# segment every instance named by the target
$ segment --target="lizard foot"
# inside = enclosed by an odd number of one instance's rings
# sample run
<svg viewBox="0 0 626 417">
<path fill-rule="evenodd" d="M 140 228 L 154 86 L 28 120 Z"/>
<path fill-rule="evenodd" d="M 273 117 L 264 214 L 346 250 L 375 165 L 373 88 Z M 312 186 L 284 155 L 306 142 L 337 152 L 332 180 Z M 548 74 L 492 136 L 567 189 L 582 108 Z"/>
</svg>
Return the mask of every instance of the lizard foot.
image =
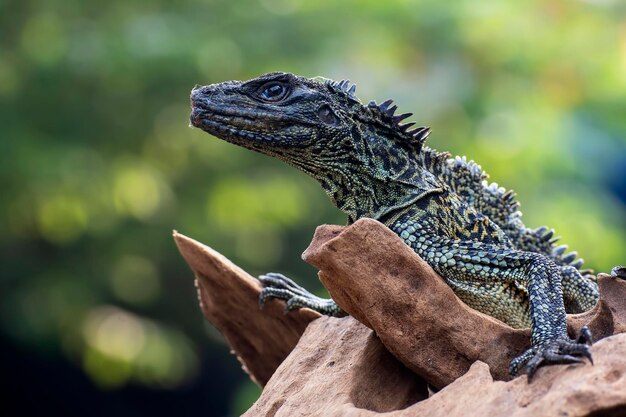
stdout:
<svg viewBox="0 0 626 417">
<path fill-rule="evenodd" d="M 611 271 L 611 276 L 623 279 L 626 279 L 626 267 L 622 266 L 615 266 Z"/>
<path fill-rule="evenodd" d="M 531 381 L 537 369 L 542 365 L 580 363 L 586 358 L 593 364 L 592 356 L 589 347 L 592 341 L 590 331 L 585 325 L 581 330 L 578 340 L 574 341 L 565 339 L 555 340 L 539 346 L 533 346 L 521 355 L 512 360 L 509 369 L 511 375 L 514 377 L 525 362 L 528 381 Z"/>
<path fill-rule="evenodd" d="M 325 299 L 314 295 L 285 276 L 278 273 L 268 273 L 259 277 L 259 279 L 264 286 L 259 297 L 259 303 L 262 308 L 268 299 L 274 298 L 286 301 L 285 312 L 305 307 L 326 315 L 341 317 L 347 315 L 337 305 L 332 299 Z"/>
</svg>

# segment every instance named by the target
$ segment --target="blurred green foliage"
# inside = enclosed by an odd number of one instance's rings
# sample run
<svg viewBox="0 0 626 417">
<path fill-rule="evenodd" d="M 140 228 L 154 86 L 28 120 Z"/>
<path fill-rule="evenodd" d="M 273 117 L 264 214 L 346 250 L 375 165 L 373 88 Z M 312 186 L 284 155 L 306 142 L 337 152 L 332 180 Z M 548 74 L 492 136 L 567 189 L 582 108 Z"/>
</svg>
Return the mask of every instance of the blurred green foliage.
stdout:
<svg viewBox="0 0 626 417">
<path fill-rule="evenodd" d="M 205 332 L 192 285 L 192 275 L 181 260 L 169 234 L 173 228 L 213 246 L 252 274 L 280 271 L 319 291 L 314 269 L 298 259 L 317 224 L 346 222 L 314 181 L 279 162 L 230 145 L 188 127 L 188 94 L 193 85 L 248 78 L 274 70 L 355 81 L 362 100 L 395 98 L 402 110 L 415 112 L 414 120 L 434 128 L 430 146 L 477 160 L 500 185 L 517 190 L 527 226 L 550 225 L 597 270 L 606 271 L 626 258 L 626 3 L 618 0 L 455 1 L 414 0 L 373 1 L 221 0 L 129 1 L 0 1 L 0 179 L 2 186 L 0 236 L 2 259 L 0 286 L 0 329 L 9 339 L 38 355 L 65 355 L 105 390 L 135 383 L 168 389 L 193 382 L 199 361 L 223 360 L 228 350 L 212 328 Z M 258 392 L 245 382 L 239 393 L 230 393 L 233 413 L 243 410 Z M 240 372 L 232 357 L 233 372 Z"/>
</svg>

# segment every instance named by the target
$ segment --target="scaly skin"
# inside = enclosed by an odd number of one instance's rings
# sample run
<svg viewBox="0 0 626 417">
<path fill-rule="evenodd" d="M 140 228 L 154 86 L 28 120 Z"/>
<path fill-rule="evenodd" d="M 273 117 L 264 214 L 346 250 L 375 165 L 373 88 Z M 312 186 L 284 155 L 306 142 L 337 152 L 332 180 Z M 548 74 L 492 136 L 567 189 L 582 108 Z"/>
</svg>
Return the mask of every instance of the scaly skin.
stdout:
<svg viewBox="0 0 626 417">
<path fill-rule="evenodd" d="M 540 365 L 580 362 L 584 356 L 590 359 L 591 334 L 585 329 L 577 341 L 570 340 L 566 332 L 566 312 L 581 312 L 592 308 L 598 300 L 597 284 L 590 270 L 578 271 L 583 262 L 573 253 L 565 254 L 565 246 L 554 246 L 553 231 L 546 228 L 528 229 L 523 225 L 514 193 L 486 182 L 487 175 L 475 162 L 435 151 L 423 145 L 431 129 L 423 127 L 409 130 L 414 123 L 399 124 L 411 114 L 396 115 L 392 102 L 361 104 L 354 94 L 354 86 L 345 81 L 339 83 L 320 78 L 310 79 L 287 73 L 271 73 L 246 82 L 232 81 L 196 88 L 191 93 L 192 112 L 190 118 L 192 125 L 231 143 L 281 159 L 318 180 L 335 205 L 347 214 L 349 224 L 362 217 L 374 218 L 385 224 L 438 272 L 465 303 L 516 328 L 531 327 L 531 348 L 511 362 L 511 373 L 515 375 L 525 362 L 529 379 Z M 265 287 L 259 300 L 261 304 L 270 297 L 287 300 L 287 309 L 308 307 L 325 314 L 339 316 L 346 314 L 331 300 L 319 298 L 280 274 L 270 273 L 259 277 Z"/>
</svg>

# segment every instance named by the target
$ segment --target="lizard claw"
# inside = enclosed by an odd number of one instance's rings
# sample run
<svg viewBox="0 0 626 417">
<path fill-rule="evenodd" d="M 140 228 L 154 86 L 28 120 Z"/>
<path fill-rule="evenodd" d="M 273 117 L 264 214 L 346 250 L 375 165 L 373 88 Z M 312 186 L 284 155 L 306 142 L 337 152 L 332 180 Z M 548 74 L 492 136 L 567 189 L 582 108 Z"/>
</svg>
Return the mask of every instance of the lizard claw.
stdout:
<svg viewBox="0 0 626 417">
<path fill-rule="evenodd" d="M 264 306 L 266 301 L 270 299 L 278 299 L 288 301 L 299 296 L 305 296 L 310 293 L 290 279 L 283 275 L 278 273 L 268 273 L 259 277 L 259 278 L 264 288 L 263 288 L 259 297 L 259 304 L 261 308 Z"/>
<path fill-rule="evenodd" d="M 593 341 L 592 335 L 588 327 L 585 325 L 580 329 L 580 333 L 577 340 L 577 343 L 581 344 L 592 345 Z"/>
<path fill-rule="evenodd" d="M 272 298 L 277 298 L 287 300 L 295 295 L 306 296 L 310 294 L 307 290 L 295 283 L 294 281 L 283 275 L 278 273 L 268 273 L 258 277 L 264 288 L 262 292 L 268 289 L 279 289 L 284 291 Z M 285 297 L 280 296 L 284 293 Z"/>
<path fill-rule="evenodd" d="M 261 291 L 259 298 L 259 304 L 262 309 L 267 300 L 272 299 L 277 299 L 285 301 L 285 313 L 305 307 L 323 314 L 340 317 L 346 315 L 332 299 L 326 299 L 316 296 L 297 284 L 292 280 L 281 274 L 277 273 L 268 273 L 259 277 L 259 279 L 264 287 Z"/>
<path fill-rule="evenodd" d="M 526 370 L 528 381 L 530 383 L 538 368 L 542 365 L 582 363 L 586 357 L 593 366 L 593 361 L 590 349 L 591 335 L 589 330 L 586 326 L 581 329 L 581 333 L 577 341 L 573 341 L 565 339 L 557 340 L 552 341 L 540 346 L 533 346 L 521 355 L 512 361 L 509 369 L 512 376 L 516 375 L 523 364 L 526 363 Z"/>
</svg>

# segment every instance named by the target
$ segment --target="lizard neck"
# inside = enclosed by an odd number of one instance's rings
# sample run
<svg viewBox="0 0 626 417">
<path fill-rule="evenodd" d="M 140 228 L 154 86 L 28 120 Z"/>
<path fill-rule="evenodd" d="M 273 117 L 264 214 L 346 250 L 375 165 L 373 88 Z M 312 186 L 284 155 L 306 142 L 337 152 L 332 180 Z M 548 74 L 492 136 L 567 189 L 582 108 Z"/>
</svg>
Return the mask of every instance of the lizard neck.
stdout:
<svg viewBox="0 0 626 417">
<path fill-rule="evenodd" d="M 381 220 L 431 194 L 443 192 L 443 188 L 434 174 L 421 166 L 419 160 L 402 149 L 387 149 L 383 152 L 377 145 L 384 141 L 370 132 L 362 133 L 354 130 L 346 139 L 333 142 L 345 145 L 337 149 L 332 160 L 326 160 L 321 163 L 316 158 L 288 157 L 284 160 L 310 175 L 319 182 L 333 203 L 348 216 L 348 222 L 351 223 L 362 217 L 367 217 Z"/>
</svg>

